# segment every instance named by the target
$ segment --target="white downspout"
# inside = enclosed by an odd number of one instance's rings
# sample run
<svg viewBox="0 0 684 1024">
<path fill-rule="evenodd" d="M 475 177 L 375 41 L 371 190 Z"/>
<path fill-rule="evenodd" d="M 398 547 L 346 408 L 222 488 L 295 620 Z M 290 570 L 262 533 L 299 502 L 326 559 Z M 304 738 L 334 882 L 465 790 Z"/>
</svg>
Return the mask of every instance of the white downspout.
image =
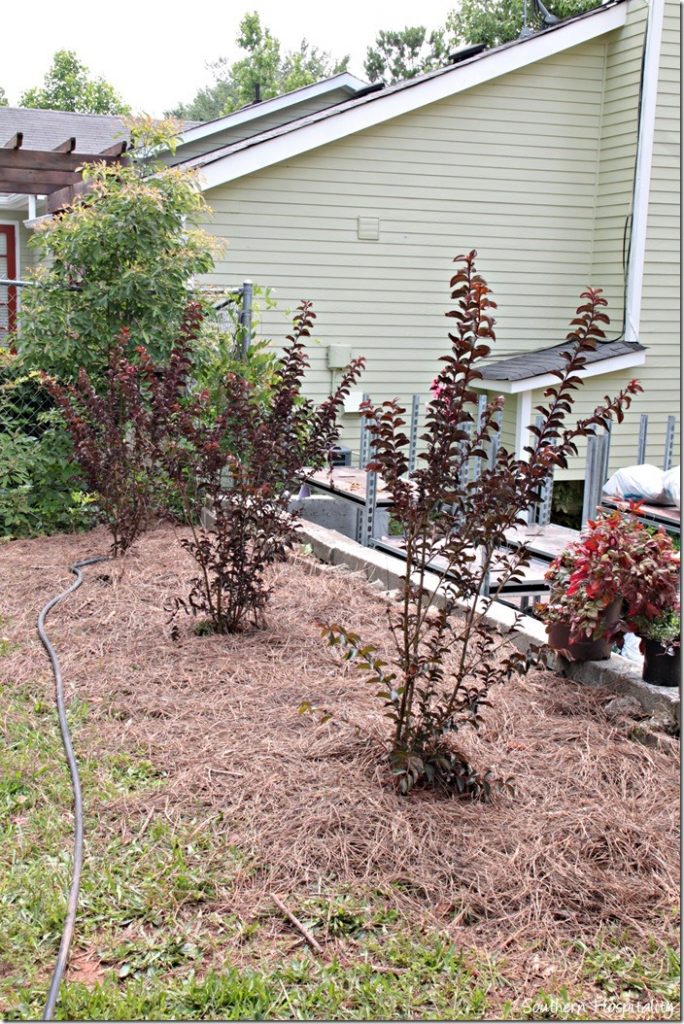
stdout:
<svg viewBox="0 0 684 1024">
<path fill-rule="evenodd" d="M 650 0 L 645 45 L 643 84 L 641 100 L 641 112 L 639 124 L 632 213 L 631 238 L 627 282 L 625 329 L 624 341 L 633 342 L 639 340 L 640 319 L 646 242 L 646 235 L 652 164 L 660 56 L 664 16 L 664 0 Z"/>
</svg>

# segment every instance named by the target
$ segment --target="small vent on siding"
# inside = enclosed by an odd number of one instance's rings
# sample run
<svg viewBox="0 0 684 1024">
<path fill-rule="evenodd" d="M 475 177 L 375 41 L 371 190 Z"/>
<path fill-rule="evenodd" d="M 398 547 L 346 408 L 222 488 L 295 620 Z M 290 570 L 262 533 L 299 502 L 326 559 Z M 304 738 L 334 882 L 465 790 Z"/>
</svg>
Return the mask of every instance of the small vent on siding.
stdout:
<svg viewBox="0 0 684 1024">
<path fill-rule="evenodd" d="M 379 240 L 379 218 L 359 216 L 357 223 L 357 237 L 361 240 Z"/>
</svg>

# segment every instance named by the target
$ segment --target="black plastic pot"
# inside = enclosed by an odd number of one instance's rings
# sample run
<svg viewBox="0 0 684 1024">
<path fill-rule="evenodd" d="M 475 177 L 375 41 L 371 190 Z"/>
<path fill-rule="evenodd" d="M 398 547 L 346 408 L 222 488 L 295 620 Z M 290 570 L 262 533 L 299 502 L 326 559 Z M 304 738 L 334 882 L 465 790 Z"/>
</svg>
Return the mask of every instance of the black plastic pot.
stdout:
<svg viewBox="0 0 684 1024">
<path fill-rule="evenodd" d="M 654 685 L 670 687 L 679 687 L 681 678 L 681 649 L 679 645 L 675 647 L 664 646 L 660 641 L 646 638 L 641 638 L 641 645 L 644 656 L 644 662 L 642 674 L 643 680 Z"/>
<path fill-rule="evenodd" d="M 573 661 L 582 662 L 609 659 L 611 655 L 613 640 L 609 630 L 619 619 L 622 606 L 622 598 L 617 598 L 604 611 L 601 625 L 605 631 L 609 633 L 609 637 L 605 637 L 570 642 L 570 629 L 567 624 L 560 622 L 550 623 L 547 628 L 549 647 L 569 657 Z"/>
<path fill-rule="evenodd" d="M 571 660 L 581 662 L 588 661 L 605 660 L 611 656 L 612 641 L 604 638 L 596 640 L 589 640 L 570 642 L 570 627 L 564 623 L 553 623 L 548 626 L 548 643 L 551 648 L 562 653 L 567 652 Z"/>
</svg>

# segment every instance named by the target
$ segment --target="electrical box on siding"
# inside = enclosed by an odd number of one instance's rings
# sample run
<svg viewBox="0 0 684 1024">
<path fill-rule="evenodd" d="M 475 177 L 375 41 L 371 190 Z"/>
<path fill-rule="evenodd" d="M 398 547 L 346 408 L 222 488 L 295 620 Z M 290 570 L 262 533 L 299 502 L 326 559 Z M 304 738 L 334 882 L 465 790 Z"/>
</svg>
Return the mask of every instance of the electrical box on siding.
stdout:
<svg viewBox="0 0 684 1024">
<path fill-rule="evenodd" d="M 343 345 L 330 345 L 328 348 L 328 369 L 341 369 L 347 366 L 351 360 L 351 347 Z"/>
<path fill-rule="evenodd" d="M 379 218 L 363 216 L 359 216 L 357 223 L 357 235 L 359 240 L 379 240 Z"/>
<path fill-rule="evenodd" d="M 360 391 L 351 391 L 344 401 L 344 413 L 356 413 L 358 412 L 363 400 L 363 392 L 359 390 Z"/>
</svg>

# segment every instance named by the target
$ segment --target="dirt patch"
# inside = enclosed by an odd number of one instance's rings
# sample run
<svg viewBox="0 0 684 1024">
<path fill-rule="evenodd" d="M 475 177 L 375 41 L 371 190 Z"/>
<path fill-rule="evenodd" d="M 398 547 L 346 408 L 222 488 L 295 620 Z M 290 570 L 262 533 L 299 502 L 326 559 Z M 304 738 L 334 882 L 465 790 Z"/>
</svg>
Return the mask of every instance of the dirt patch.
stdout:
<svg viewBox="0 0 684 1024">
<path fill-rule="evenodd" d="M 386 732 L 380 704 L 359 674 L 342 666 L 320 638 L 317 619 L 338 620 L 380 646 L 387 643 L 386 606 L 362 578 L 301 563 L 277 566 L 267 628 L 232 637 L 195 636 L 192 619 L 179 619 L 180 640 L 172 640 L 164 606 L 186 587 L 194 566 L 166 528 L 150 532 L 124 560 L 87 570 L 86 583 L 49 620 L 49 634 L 60 655 L 68 693 L 84 697 L 93 710 L 77 741 L 83 750 L 127 750 L 147 756 L 169 779 L 153 800 L 176 813 L 221 813 L 225 842 L 248 855 L 231 897 L 230 912 L 249 918 L 272 910 L 269 893 L 328 892 L 338 886 L 370 888 L 419 919 L 438 923 L 460 944 L 511 955 L 534 946 L 538 953 L 523 966 L 531 976 L 545 977 L 551 955 L 571 940 L 590 942 L 605 928 L 625 927 L 638 935 L 676 944 L 678 892 L 678 766 L 671 755 L 630 742 L 625 725 L 608 720 L 603 708 L 607 697 L 547 672 L 537 672 L 496 691 L 481 734 L 463 733 L 463 749 L 476 766 L 514 777 L 516 797 L 497 796 L 489 805 L 464 803 L 426 792 L 398 797 L 379 760 L 379 738 Z M 15 542 L 1 549 L 3 635 L 20 645 L 1 660 L 3 678 L 53 690 L 48 665 L 34 629 L 40 605 L 69 582 L 68 563 L 107 550 L 108 536 L 99 530 L 85 536 Z M 326 705 L 344 715 L 323 725 L 297 711 L 302 701 Z M 134 798 L 123 808 L 108 808 L 112 816 L 132 811 Z"/>
</svg>

